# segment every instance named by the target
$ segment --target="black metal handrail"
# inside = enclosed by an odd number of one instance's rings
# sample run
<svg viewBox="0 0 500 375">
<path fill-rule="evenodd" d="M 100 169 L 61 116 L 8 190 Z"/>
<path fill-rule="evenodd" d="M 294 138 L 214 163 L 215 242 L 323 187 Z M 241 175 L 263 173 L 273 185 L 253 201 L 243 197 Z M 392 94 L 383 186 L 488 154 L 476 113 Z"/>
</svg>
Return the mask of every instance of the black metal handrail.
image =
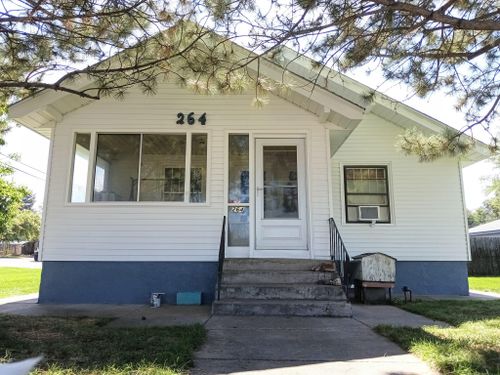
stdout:
<svg viewBox="0 0 500 375">
<path fill-rule="evenodd" d="M 330 255 L 332 262 L 336 263 L 336 268 L 340 278 L 344 287 L 347 287 L 349 279 L 348 270 L 350 259 L 347 249 L 344 243 L 334 219 L 330 217 L 329 221 L 330 235 Z"/>
<path fill-rule="evenodd" d="M 217 291 L 217 300 L 220 300 L 220 295 L 222 279 L 224 261 L 225 257 L 225 253 L 226 243 L 225 245 L 226 237 L 225 233 L 226 227 L 226 216 L 223 216 L 223 220 L 221 234 L 219 250 L 218 265 Z"/>
</svg>

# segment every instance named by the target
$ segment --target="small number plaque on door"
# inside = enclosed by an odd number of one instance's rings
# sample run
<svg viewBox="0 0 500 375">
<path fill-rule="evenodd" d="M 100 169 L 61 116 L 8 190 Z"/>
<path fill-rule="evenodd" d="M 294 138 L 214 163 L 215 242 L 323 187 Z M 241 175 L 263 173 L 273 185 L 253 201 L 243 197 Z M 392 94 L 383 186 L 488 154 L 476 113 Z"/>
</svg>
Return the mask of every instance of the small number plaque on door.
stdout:
<svg viewBox="0 0 500 375">
<path fill-rule="evenodd" d="M 205 112 L 199 116 L 193 112 L 190 112 L 186 114 L 181 112 L 180 111 L 177 115 L 177 119 L 176 124 L 181 125 L 183 125 L 187 123 L 189 125 L 193 125 L 197 122 L 202 125 L 206 125 L 207 120 L 207 116 Z"/>
</svg>

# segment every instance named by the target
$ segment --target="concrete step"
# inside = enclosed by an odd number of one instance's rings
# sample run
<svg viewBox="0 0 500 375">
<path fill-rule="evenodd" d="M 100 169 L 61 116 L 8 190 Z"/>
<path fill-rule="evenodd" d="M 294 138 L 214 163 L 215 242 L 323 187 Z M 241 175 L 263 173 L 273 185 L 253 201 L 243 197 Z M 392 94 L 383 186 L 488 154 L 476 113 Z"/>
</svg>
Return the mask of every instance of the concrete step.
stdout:
<svg viewBox="0 0 500 375">
<path fill-rule="evenodd" d="M 300 283 L 298 284 L 307 283 L 313 284 L 321 280 L 329 280 L 333 277 L 331 272 L 321 272 L 292 270 L 277 270 L 273 271 L 265 270 L 245 270 L 233 271 L 225 269 L 222 276 L 222 285 L 229 284 L 269 284 L 276 283 L 281 284 Z"/>
<path fill-rule="evenodd" d="M 232 271 L 245 270 L 310 270 L 315 266 L 327 261 L 304 259 L 290 259 L 268 258 L 230 258 L 224 260 L 224 270 Z"/>
<path fill-rule="evenodd" d="M 309 316 L 338 317 L 352 317 L 352 311 L 351 304 L 344 301 L 303 300 L 230 300 L 225 300 L 215 301 L 212 308 L 215 315 L 263 316 Z"/>
<path fill-rule="evenodd" d="M 221 286 L 221 299 L 235 299 L 280 300 L 287 299 L 285 300 L 296 299 L 342 301 L 346 299 L 344 292 L 341 286 L 310 284 L 232 284 L 224 285 Z"/>
</svg>

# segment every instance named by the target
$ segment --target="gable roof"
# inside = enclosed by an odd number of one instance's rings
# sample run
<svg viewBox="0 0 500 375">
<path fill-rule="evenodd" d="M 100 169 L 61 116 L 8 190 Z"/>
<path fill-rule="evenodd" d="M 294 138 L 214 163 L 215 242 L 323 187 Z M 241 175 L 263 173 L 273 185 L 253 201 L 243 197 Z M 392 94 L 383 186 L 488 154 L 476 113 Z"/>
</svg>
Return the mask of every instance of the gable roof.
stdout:
<svg viewBox="0 0 500 375">
<path fill-rule="evenodd" d="M 403 128 L 417 128 L 428 134 L 440 134 L 447 128 L 454 128 L 415 109 L 342 74 L 324 66 L 314 69 L 319 64 L 312 59 L 299 54 L 288 47 L 282 47 L 278 60 L 265 57 L 260 61 L 260 73 L 280 82 L 284 68 L 298 83 L 293 88 L 277 95 L 318 116 L 320 122 L 327 123 L 335 133 L 338 148 L 361 121 L 366 113 L 372 113 Z M 91 103 L 94 100 L 79 97 L 73 94 L 48 90 L 44 90 L 9 106 L 9 117 L 19 123 L 34 130 L 43 135 L 49 137 L 52 129 L 65 115 Z M 490 157 L 488 146 L 476 140 L 474 149 L 467 158 L 466 165 Z M 78 88 L 88 87 L 92 82 L 82 78 L 78 81 Z M 249 64 L 250 69 L 257 71 L 256 61 Z M 251 52 L 235 44 L 236 48 L 247 53 Z"/>
</svg>

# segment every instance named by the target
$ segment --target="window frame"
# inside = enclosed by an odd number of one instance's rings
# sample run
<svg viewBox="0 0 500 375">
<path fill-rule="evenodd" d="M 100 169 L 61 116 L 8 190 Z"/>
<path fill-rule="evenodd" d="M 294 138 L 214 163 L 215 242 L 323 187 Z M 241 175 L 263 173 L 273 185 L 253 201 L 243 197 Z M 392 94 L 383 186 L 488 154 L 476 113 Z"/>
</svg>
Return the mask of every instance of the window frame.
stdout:
<svg viewBox="0 0 500 375">
<path fill-rule="evenodd" d="M 394 224 L 394 220 L 392 210 L 391 200 L 392 201 L 391 193 L 392 195 L 391 181 L 389 165 L 387 164 L 342 164 L 341 166 L 343 183 L 342 188 L 343 210 L 344 208 L 343 222 L 346 224 L 365 224 L 372 225 L 373 221 L 365 221 L 361 220 L 353 221 L 348 219 L 348 207 L 357 207 L 365 205 L 350 205 L 348 204 L 347 179 L 346 174 L 347 169 L 373 169 L 377 168 L 385 170 L 386 193 L 350 193 L 353 195 L 386 196 L 387 200 L 387 205 L 367 204 L 365 206 L 374 206 L 383 207 L 387 207 L 388 211 L 388 221 L 375 221 L 376 224 L 380 224 L 389 225 Z"/>
<path fill-rule="evenodd" d="M 78 207 L 119 206 L 176 206 L 178 207 L 191 206 L 201 207 L 206 206 L 210 206 L 211 168 L 211 131 L 207 129 L 201 129 L 197 128 L 191 129 L 156 129 L 146 128 L 138 131 L 127 129 L 98 130 L 78 129 L 73 130 L 71 146 L 72 148 L 70 155 L 67 181 L 65 206 Z M 93 201 L 93 197 L 95 180 L 95 169 L 97 154 L 97 139 L 100 134 L 135 134 L 140 135 L 141 140 L 140 145 L 138 172 L 138 178 L 140 180 L 142 156 L 142 139 L 144 134 L 182 134 L 186 136 L 186 142 L 190 144 L 186 149 L 186 165 L 190 167 L 191 161 L 191 143 L 193 134 L 206 134 L 207 138 L 206 183 L 206 198 L 205 202 L 190 202 L 189 197 L 182 202 L 166 201 L 140 201 L 140 190 L 137 191 L 137 201 Z M 87 193 L 85 202 L 71 202 L 71 193 L 73 161 L 73 149 L 77 133 L 91 133 L 89 172 L 87 179 Z M 185 180 L 190 183 L 190 176 Z M 190 168 L 187 173 L 190 173 Z"/>
</svg>

